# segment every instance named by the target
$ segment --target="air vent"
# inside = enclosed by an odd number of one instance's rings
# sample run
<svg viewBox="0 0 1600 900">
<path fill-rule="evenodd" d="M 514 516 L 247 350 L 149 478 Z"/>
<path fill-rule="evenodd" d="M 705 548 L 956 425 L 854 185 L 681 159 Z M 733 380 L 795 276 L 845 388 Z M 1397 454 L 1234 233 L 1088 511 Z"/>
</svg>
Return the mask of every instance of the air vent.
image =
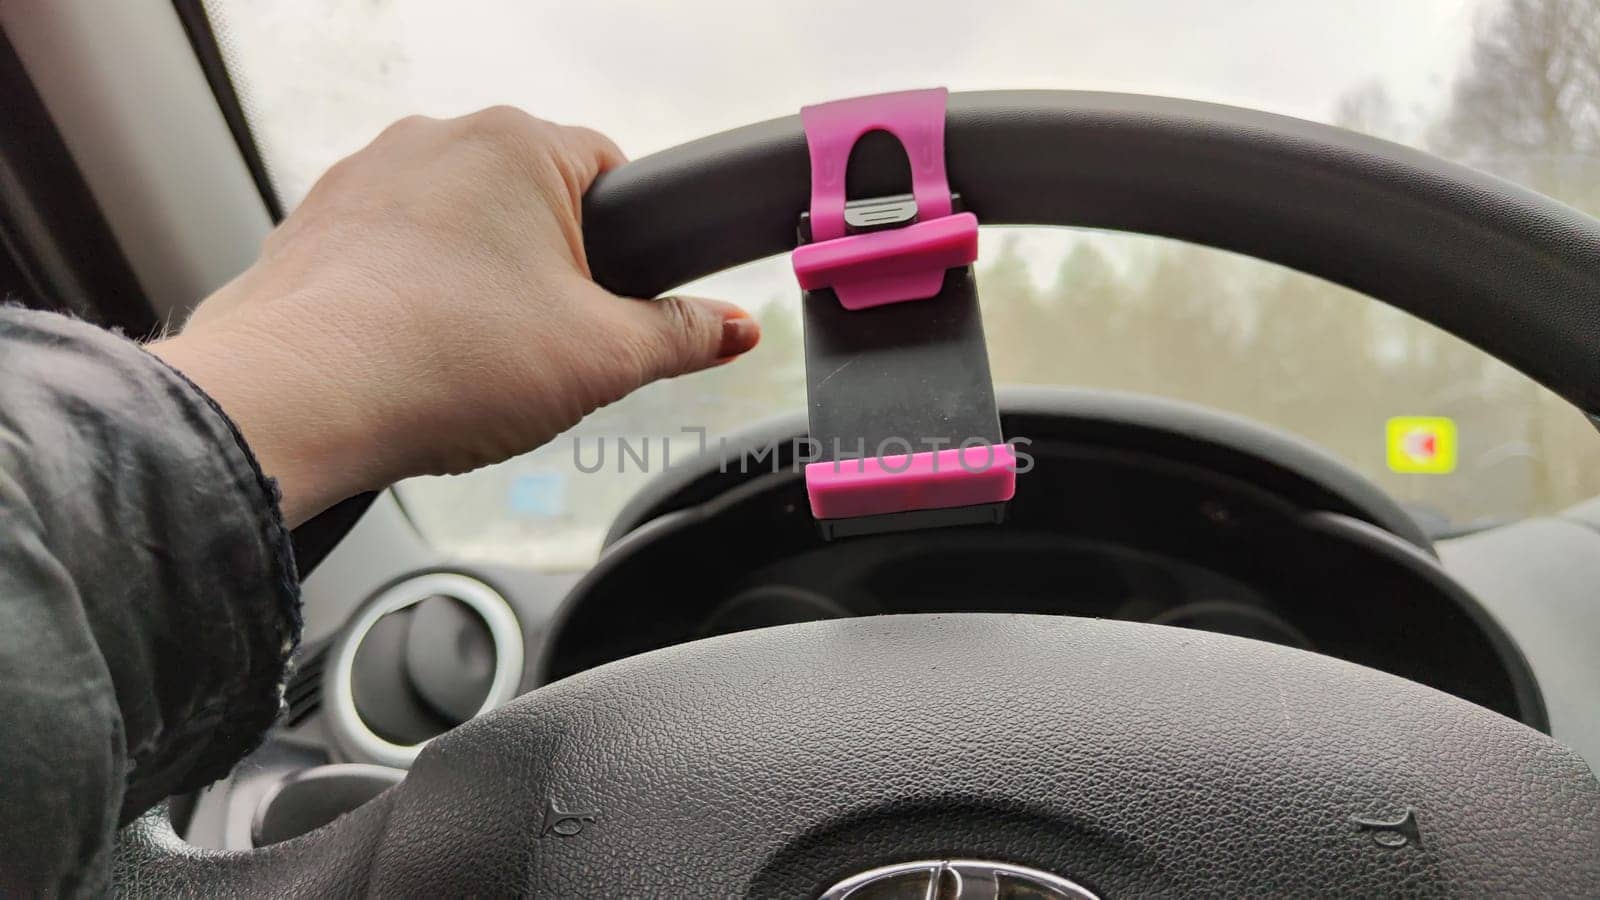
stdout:
<svg viewBox="0 0 1600 900">
<path fill-rule="evenodd" d="M 407 767 L 428 740 L 515 697 L 520 687 L 525 648 L 515 612 L 501 595 L 480 581 L 453 573 L 432 573 L 405 580 L 380 594 L 356 615 L 330 648 L 322 690 L 332 733 L 342 749 L 353 759 L 400 767 Z"/>
<path fill-rule="evenodd" d="M 328 659 L 329 642 L 325 640 L 316 644 L 303 646 L 297 654 L 285 691 L 287 714 L 286 724 L 290 727 L 298 726 L 322 708 L 322 682 L 323 670 Z"/>
</svg>

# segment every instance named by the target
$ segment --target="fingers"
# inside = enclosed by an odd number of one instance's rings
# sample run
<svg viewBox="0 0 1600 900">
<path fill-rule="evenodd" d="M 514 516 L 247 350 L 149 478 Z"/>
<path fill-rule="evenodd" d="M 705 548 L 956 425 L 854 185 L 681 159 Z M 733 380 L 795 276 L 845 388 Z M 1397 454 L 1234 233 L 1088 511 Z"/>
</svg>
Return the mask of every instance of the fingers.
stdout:
<svg viewBox="0 0 1600 900">
<path fill-rule="evenodd" d="M 668 297 L 657 300 L 628 301 L 628 319 L 642 353 L 646 381 L 689 373 L 728 361 L 752 349 L 760 339 L 759 324 L 742 308 L 724 301 L 687 297 Z"/>
</svg>

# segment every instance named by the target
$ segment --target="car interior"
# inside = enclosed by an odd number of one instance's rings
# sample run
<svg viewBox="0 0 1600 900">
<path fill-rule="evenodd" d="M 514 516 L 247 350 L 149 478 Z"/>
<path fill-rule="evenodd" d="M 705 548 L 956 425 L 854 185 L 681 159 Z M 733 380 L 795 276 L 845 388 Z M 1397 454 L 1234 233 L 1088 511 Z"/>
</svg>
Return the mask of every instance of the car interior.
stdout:
<svg viewBox="0 0 1600 900">
<path fill-rule="evenodd" d="M 794 87 L 807 104 L 948 82 L 942 143 L 955 205 L 983 225 L 975 282 L 981 390 L 960 395 L 960 413 L 988 414 L 1026 460 L 1001 515 L 934 528 L 889 519 L 858 534 L 819 528 L 805 470 L 835 402 L 863 420 L 891 418 L 870 379 L 898 379 L 907 406 L 938 404 L 954 341 L 918 302 L 895 303 L 873 369 L 817 371 L 824 333 L 877 312 L 839 312 L 829 289 L 803 294 L 788 266 L 815 209 L 807 126 L 785 98 L 733 103 L 714 125 L 668 129 L 585 196 L 583 238 L 596 281 L 624 296 L 654 298 L 688 285 L 776 298 L 758 311 L 769 343 L 740 364 L 646 389 L 527 457 L 462 477 L 421 479 L 343 502 L 294 532 L 306 623 L 277 727 L 230 776 L 129 826 L 116 866 L 121 893 L 452 893 L 632 896 L 1118 896 L 1152 894 L 1571 894 L 1600 883 L 1600 652 L 1600 142 L 1564 156 L 1556 182 L 1496 169 L 1424 128 L 1387 133 L 1367 103 L 1292 115 L 1143 89 L 1082 91 L 1075 82 L 967 85 L 960 76 L 844 67 L 854 87 Z M 372 136 L 360 112 L 291 153 L 295 116 L 347 89 L 317 61 L 273 61 L 276 40 L 340 46 L 429 46 L 419 24 L 381 2 L 329 4 L 327 35 L 306 17 L 231 2 L 1 3 L 0 288 L 12 302 L 67 312 L 136 337 L 155 335 L 247 265 L 320 168 Z M 911 197 L 910 148 L 878 129 L 847 151 L 850 198 Z M 1526 6 L 1515 1 L 1454 20 L 1463 59 Z M 932 351 L 895 354 L 922 333 Z"/>
</svg>

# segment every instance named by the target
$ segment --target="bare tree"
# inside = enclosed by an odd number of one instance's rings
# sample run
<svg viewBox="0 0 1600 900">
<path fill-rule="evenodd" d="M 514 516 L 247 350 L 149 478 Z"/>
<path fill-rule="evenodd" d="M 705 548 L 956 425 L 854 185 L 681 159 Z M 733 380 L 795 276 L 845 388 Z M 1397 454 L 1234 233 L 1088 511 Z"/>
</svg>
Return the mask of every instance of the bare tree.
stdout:
<svg viewBox="0 0 1600 900">
<path fill-rule="evenodd" d="M 1479 23 L 1466 70 L 1454 85 L 1448 111 L 1431 135 L 1433 150 L 1522 183 L 1587 211 L 1600 213 L 1600 0 L 1507 0 L 1502 7 Z"/>
<path fill-rule="evenodd" d="M 1456 80 L 1447 113 L 1432 131 L 1434 150 L 1523 184 L 1587 212 L 1600 215 L 1600 0 L 1509 0 L 1479 23 L 1466 71 Z M 1537 467 L 1539 504 L 1548 508 L 1600 491 L 1600 444 L 1586 421 L 1572 407 L 1546 391 L 1529 385 L 1527 439 L 1543 463 Z"/>
</svg>

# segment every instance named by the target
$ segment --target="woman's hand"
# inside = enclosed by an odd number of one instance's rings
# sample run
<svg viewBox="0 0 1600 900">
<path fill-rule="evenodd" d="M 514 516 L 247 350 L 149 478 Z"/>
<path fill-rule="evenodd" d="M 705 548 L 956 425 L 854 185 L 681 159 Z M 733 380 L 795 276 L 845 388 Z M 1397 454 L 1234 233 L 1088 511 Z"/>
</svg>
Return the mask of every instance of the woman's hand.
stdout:
<svg viewBox="0 0 1600 900">
<path fill-rule="evenodd" d="M 498 107 L 453 120 L 405 118 L 325 174 L 298 209 L 269 236 L 257 263 L 200 305 L 181 334 L 149 348 L 206 390 L 237 423 L 266 473 L 280 481 L 285 519 L 292 526 L 347 496 L 413 475 L 457 473 L 503 460 L 546 443 L 590 412 L 653 380 L 702 369 L 751 350 L 760 336 L 754 320 L 734 305 L 697 299 L 636 300 L 613 296 L 590 280 L 580 223 L 581 197 L 598 174 L 624 161 L 616 146 L 596 132 L 546 123 L 513 108 Z"/>
</svg>

